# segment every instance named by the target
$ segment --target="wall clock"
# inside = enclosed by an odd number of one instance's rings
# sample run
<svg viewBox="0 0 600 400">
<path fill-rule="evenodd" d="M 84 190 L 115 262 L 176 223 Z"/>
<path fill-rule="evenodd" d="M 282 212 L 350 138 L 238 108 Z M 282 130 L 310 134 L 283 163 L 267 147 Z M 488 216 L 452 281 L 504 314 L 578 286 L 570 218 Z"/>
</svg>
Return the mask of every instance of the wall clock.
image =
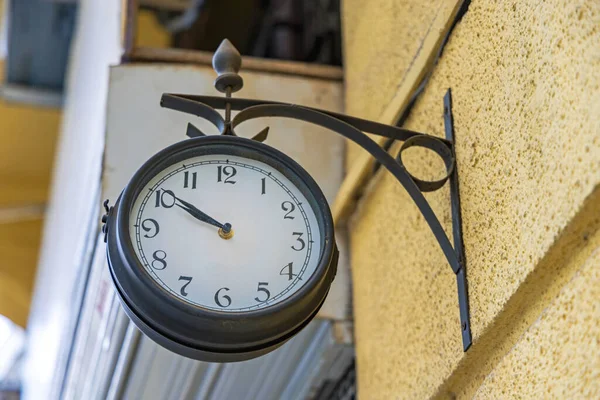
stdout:
<svg viewBox="0 0 600 400">
<path fill-rule="evenodd" d="M 323 303 L 336 272 L 338 255 L 329 207 L 321 190 L 305 170 L 288 156 L 258 141 L 228 135 L 199 137 L 180 142 L 161 151 L 146 162 L 132 178 L 112 210 L 107 232 L 108 256 L 111 273 L 124 308 L 142 331 L 163 346 L 188 357 L 211 361 L 236 361 L 255 357 L 277 348 L 310 322 Z"/>
<path fill-rule="evenodd" d="M 203 118 L 216 126 L 222 135 L 206 136 L 190 123 L 187 132 L 189 138 L 160 151 L 139 168 L 112 207 L 105 202 L 106 214 L 103 218 L 110 272 L 123 307 L 140 330 L 159 344 L 181 355 L 200 360 L 222 362 L 240 361 L 266 354 L 285 343 L 313 319 L 324 302 L 336 273 L 338 257 L 331 212 L 323 193 L 310 175 L 288 156 L 264 143 L 268 133 L 268 127 L 250 139 L 237 137 L 235 127 L 250 119 L 274 116 L 297 119 L 324 127 L 353 141 L 365 149 L 403 185 L 425 218 L 456 276 L 458 288 L 461 330 L 465 352 L 471 344 L 466 277 L 456 169 L 450 91 L 444 100 L 446 139 L 317 109 L 266 101 L 231 98 L 232 93 L 242 88 L 244 80 L 238 75 L 242 57 L 226 39 L 214 55 L 213 66 L 218 75 L 214 85 L 226 97 L 163 94 L 160 106 Z M 404 142 L 401 152 L 412 146 L 426 147 L 444 159 L 447 174 L 438 181 L 425 181 L 412 176 L 403 165 L 399 154 L 396 160 L 361 131 L 369 132 Z M 450 179 L 454 247 L 422 193 L 440 189 Z M 233 119 L 231 110 L 240 111 Z M 224 118 L 216 109 L 224 109 Z"/>
</svg>

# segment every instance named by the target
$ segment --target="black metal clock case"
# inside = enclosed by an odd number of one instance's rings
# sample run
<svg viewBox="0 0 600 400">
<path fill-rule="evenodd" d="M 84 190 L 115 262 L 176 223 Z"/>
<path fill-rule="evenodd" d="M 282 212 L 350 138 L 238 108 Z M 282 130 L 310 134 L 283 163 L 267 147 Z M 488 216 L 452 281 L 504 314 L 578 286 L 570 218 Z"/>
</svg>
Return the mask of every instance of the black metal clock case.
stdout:
<svg viewBox="0 0 600 400">
<path fill-rule="evenodd" d="M 322 192 L 311 176 L 298 164 L 280 151 L 257 141 L 233 136 L 208 136 L 189 139 L 175 144 L 161 151 L 148 160 L 135 174 L 110 212 L 106 227 L 107 250 L 110 270 L 120 300 L 126 312 L 142 332 L 164 347 L 181 355 L 199 360 L 224 362 L 245 360 L 256 357 L 271 351 L 280 346 L 297 333 L 313 319 L 324 302 L 337 269 L 338 251 L 335 243 L 333 225 L 330 209 Z M 263 309 L 245 312 L 222 312 L 193 305 L 176 297 L 159 286 L 150 276 L 136 256 L 129 234 L 130 211 L 138 195 L 148 181 L 158 172 L 169 166 L 193 157 L 207 154 L 222 154 L 251 158 L 268 164 L 280 171 L 302 191 L 315 212 L 322 235 L 322 248 L 317 269 L 296 293 L 281 302 Z"/>
</svg>

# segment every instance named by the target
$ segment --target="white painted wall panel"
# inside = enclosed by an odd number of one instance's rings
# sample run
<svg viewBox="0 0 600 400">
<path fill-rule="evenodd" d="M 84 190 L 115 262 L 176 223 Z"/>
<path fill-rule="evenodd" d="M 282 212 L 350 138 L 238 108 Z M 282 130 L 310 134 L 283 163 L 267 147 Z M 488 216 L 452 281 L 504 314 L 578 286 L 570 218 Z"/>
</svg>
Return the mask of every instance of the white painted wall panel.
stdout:
<svg viewBox="0 0 600 400">
<path fill-rule="evenodd" d="M 104 143 L 105 121 L 105 107 L 108 90 L 109 65 L 118 63 L 121 55 L 121 0 L 88 0 L 80 2 L 78 22 L 71 51 L 71 59 L 68 71 L 66 97 L 60 139 L 58 145 L 53 177 L 52 192 L 47 213 L 35 288 L 28 325 L 28 350 L 24 369 L 23 398 L 33 400 L 58 398 L 62 389 L 62 382 L 65 375 L 88 271 L 98 231 L 97 220 L 99 216 L 99 184 Z"/>
</svg>

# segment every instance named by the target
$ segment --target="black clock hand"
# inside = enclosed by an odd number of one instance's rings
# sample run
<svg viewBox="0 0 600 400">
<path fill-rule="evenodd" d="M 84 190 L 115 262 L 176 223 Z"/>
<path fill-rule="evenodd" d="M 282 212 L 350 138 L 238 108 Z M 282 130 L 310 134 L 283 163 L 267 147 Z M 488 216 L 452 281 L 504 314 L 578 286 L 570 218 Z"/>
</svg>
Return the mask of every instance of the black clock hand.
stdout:
<svg viewBox="0 0 600 400">
<path fill-rule="evenodd" d="M 199 220 L 220 228 L 218 231 L 218 235 L 223 239 L 227 240 L 233 238 L 233 230 L 231 224 L 229 223 L 222 224 L 212 218 L 192 205 L 180 199 L 177 199 L 185 205 L 183 206 L 177 203 L 177 206 L 181 208 Z M 185 206 L 188 204 L 189 208 Z"/>
<path fill-rule="evenodd" d="M 177 201 L 182 204 L 175 204 L 184 210 L 197 219 L 201 221 L 222 229 L 225 234 L 228 234 L 231 230 L 231 224 L 227 223 L 226 224 L 222 224 L 206 214 L 190 203 L 183 200 L 179 198 L 174 196 Z"/>
</svg>

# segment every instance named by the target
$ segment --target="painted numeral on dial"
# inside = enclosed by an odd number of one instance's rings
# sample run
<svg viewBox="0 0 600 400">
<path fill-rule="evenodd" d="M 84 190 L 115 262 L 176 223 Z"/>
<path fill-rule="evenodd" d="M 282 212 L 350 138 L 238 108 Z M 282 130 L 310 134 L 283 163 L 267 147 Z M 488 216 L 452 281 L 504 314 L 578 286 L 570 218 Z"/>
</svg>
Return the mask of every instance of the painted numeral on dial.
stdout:
<svg viewBox="0 0 600 400">
<path fill-rule="evenodd" d="M 157 236 L 160 230 L 159 225 L 157 221 L 149 218 L 144 220 L 141 225 L 142 229 L 146 232 L 148 232 L 143 236 L 146 238 L 153 238 Z M 152 231 L 155 233 L 150 233 Z"/>
<path fill-rule="evenodd" d="M 231 305 L 232 300 L 231 299 L 228 295 L 224 295 L 220 296 L 220 292 L 224 290 L 225 291 L 229 291 L 230 289 L 226 287 L 223 287 L 218 290 L 215 294 L 214 299 L 216 304 L 221 307 L 225 308 Z M 220 300 L 220 299 L 225 300 L 227 304 L 223 304 Z"/>
<path fill-rule="evenodd" d="M 171 208 L 175 205 L 176 201 L 175 196 L 173 192 L 169 190 L 157 190 L 156 192 L 156 196 L 155 207 L 158 207 Z M 167 195 L 166 197 L 165 199 L 165 195 Z"/>
<path fill-rule="evenodd" d="M 269 300 L 270 298 L 270 293 L 266 287 L 267 285 L 268 287 L 268 282 L 259 282 L 258 285 L 257 291 L 265 293 L 266 297 L 267 298 L 261 299 L 259 297 L 255 297 L 255 300 L 258 302 L 265 302 Z"/>
<path fill-rule="evenodd" d="M 261 195 L 267 194 L 266 193 L 266 178 L 262 178 L 261 181 L 262 186 Z"/>
<path fill-rule="evenodd" d="M 281 269 L 280 274 L 280 275 L 284 276 L 287 275 L 288 277 L 288 281 L 299 275 L 293 273 L 293 262 L 291 262 Z"/>
<path fill-rule="evenodd" d="M 184 188 L 188 188 L 190 183 L 190 175 L 189 171 L 185 171 L 184 174 L 184 182 L 183 186 Z M 191 189 L 196 189 L 197 181 L 197 172 L 193 172 L 191 175 Z"/>
<path fill-rule="evenodd" d="M 290 247 L 296 251 L 300 251 L 304 249 L 306 244 L 304 240 L 302 239 L 303 233 L 297 232 L 293 232 L 293 236 L 297 236 L 297 237 L 296 241 L 299 242 Z M 299 246 L 299 248 L 296 248 L 296 246 Z"/>
<path fill-rule="evenodd" d="M 284 215 L 284 219 L 294 219 L 295 217 L 290 215 L 295 209 L 295 204 L 290 201 L 284 201 L 281 206 L 282 210 L 288 212 Z"/>
<path fill-rule="evenodd" d="M 218 171 L 217 182 L 221 182 L 225 183 L 234 184 L 237 182 L 232 180 L 231 180 L 237 173 L 237 171 L 235 167 L 231 166 L 218 166 Z M 223 181 L 223 177 L 225 177 L 224 179 Z"/>
<path fill-rule="evenodd" d="M 158 250 L 153 253 L 153 259 L 154 259 L 151 264 L 152 268 L 156 269 L 157 270 L 164 270 L 167 266 L 166 258 L 167 256 L 166 252 L 162 250 Z"/>
<path fill-rule="evenodd" d="M 186 290 L 186 288 L 191 282 L 193 278 L 192 277 L 184 276 L 180 276 L 178 280 L 180 281 L 184 281 L 188 282 L 186 283 L 181 287 L 180 292 L 182 296 L 187 297 L 188 293 Z"/>
</svg>

